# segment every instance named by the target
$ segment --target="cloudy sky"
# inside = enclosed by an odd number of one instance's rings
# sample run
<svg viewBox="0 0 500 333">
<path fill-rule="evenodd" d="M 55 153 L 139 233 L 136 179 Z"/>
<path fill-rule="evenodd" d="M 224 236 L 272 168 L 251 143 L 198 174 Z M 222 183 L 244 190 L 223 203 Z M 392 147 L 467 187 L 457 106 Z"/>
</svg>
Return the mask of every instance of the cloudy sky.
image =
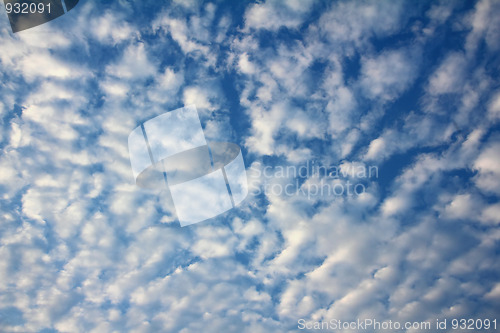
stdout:
<svg viewBox="0 0 500 333">
<path fill-rule="evenodd" d="M 379 321 L 420 322 L 459 318 L 496 318 L 500 327 L 500 18 L 500 2 L 492 0 L 468 1 L 197 1 L 82 0 L 70 13 L 36 28 L 13 34 L 3 5 L 0 12 L 0 332 L 299 332 L 299 319 L 311 322 L 373 318 Z M 236 142 L 242 149 L 252 191 L 239 207 L 208 221 L 181 228 L 169 192 L 145 190 L 135 186 L 126 143 L 129 133 L 143 122 L 165 112 L 195 103 L 207 140 Z M 328 174 L 285 175 L 274 172 L 282 167 L 296 168 L 313 165 L 343 170 L 376 168 L 378 173 L 367 176 L 345 173 L 336 178 Z M 318 187 L 346 186 L 348 182 L 361 185 L 359 193 L 315 195 Z M 298 191 L 278 191 L 289 185 Z"/>
</svg>

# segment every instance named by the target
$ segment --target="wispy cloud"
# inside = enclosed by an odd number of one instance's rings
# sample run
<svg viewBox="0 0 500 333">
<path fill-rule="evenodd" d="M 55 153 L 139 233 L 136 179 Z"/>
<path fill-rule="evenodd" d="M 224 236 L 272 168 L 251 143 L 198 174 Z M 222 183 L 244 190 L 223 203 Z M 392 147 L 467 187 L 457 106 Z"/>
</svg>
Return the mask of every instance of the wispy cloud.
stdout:
<svg viewBox="0 0 500 333">
<path fill-rule="evenodd" d="M 11 34 L 6 19 L 0 22 L 0 118 L 0 331 L 114 332 L 296 332 L 298 318 L 315 321 L 364 319 L 435 322 L 436 318 L 495 317 L 499 299 L 498 231 L 500 170 L 498 127 L 500 108 L 497 71 L 499 5 L 485 0 L 466 6 L 444 2 L 429 4 L 383 1 L 341 1 L 327 4 L 320 1 L 270 1 L 230 6 L 220 3 L 174 1 L 170 4 L 117 1 L 112 3 L 84 2 L 58 20 L 19 34 Z M 257 190 L 239 208 L 211 221 L 180 229 L 168 188 L 152 191 L 135 187 L 126 143 L 129 132 L 147 119 L 186 104 L 196 104 L 207 139 L 241 142 L 248 173 Z M 276 165 L 297 168 L 312 163 L 350 168 L 358 165 L 379 167 L 377 178 L 363 180 L 364 194 L 310 196 L 306 189 L 316 186 L 344 186 L 356 177 L 278 177 L 271 172 Z M 298 191 L 290 195 L 268 189 L 295 185 Z"/>
</svg>

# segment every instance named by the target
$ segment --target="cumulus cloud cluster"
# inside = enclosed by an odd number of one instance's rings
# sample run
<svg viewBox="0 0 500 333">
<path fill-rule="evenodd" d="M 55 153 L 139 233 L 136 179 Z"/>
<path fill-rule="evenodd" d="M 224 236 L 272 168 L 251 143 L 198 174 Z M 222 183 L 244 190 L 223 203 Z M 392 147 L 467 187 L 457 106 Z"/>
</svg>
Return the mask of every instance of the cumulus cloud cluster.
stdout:
<svg viewBox="0 0 500 333">
<path fill-rule="evenodd" d="M 168 3 L 85 1 L 69 13 L 45 25 L 13 35 L 5 17 L 0 22 L 0 112 L 2 129 L 0 139 L 0 332 L 295 332 L 299 318 L 316 321 L 364 319 L 435 322 L 437 318 L 495 318 L 500 301 L 499 225 L 500 221 L 500 94 L 498 78 L 498 2 L 480 0 L 470 6 L 456 2 L 423 3 L 380 1 L 269 1 L 231 6 L 194 0 Z M 324 165 L 374 165 L 380 170 L 380 177 L 365 180 L 366 191 L 358 196 L 316 197 L 260 192 L 223 217 L 180 229 L 168 190 L 148 191 L 134 186 L 126 137 L 140 122 L 187 104 L 196 105 L 208 140 L 239 142 L 243 146 L 248 169 L 280 165 L 300 166 L 312 160 Z M 303 187 L 326 180 L 320 177 L 300 180 Z M 341 184 L 347 179 L 327 179 Z M 284 184 L 291 179 L 273 179 Z"/>
</svg>

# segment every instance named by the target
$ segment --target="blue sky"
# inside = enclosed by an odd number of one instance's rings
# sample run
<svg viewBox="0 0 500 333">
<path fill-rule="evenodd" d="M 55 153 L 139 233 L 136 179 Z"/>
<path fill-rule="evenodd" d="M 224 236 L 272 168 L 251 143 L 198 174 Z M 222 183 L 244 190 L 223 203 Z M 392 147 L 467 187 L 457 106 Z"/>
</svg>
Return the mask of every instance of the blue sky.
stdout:
<svg viewBox="0 0 500 333">
<path fill-rule="evenodd" d="M 460 318 L 500 319 L 500 134 L 500 1 L 273 1 L 82 1 L 70 13 L 43 25 L 13 35 L 3 6 L 0 15 L 0 332 L 299 332 L 298 319 L 312 322 L 373 318 L 379 321 L 418 322 Z M 167 191 L 146 191 L 134 185 L 126 138 L 141 123 L 165 112 L 195 103 L 207 140 L 236 142 L 242 149 L 252 191 L 240 207 L 209 221 L 181 228 Z M 296 168 L 313 163 L 323 166 L 378 168 L 378 177 L 282 177 L 262 171 L 287 166 Z M 310 195 L 315 185 L 344 186 L 349 182 L 363 185 L 363 192 L 355 195 Z M 289 184 L 303 190 L 291 195 L 274 191 Z"/>
</svg>

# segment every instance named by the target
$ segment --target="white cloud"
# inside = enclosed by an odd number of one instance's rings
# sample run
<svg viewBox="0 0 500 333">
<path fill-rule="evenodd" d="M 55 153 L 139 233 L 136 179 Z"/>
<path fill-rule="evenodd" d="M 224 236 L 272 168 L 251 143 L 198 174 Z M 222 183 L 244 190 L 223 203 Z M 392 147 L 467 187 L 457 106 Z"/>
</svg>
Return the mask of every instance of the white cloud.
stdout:
<svg viewBox="0 0 500 333">
<path fill-rule="evenodd" d="M 383 137 L 379 137 L 370 142 L 368 150 L 365 156 L 365 159 L 370 160 L 372 160 L 387 156 L 386 147 L 386 141 Z"/>
<path fill-rule="evenodd" d="M 238 66 L 241 72 L 247 74 L 253 74 L 256 72 L 256 68 L 254 64 L 250 61 L 247 53 L 242 53 L 244 54 L 240 55 L 238 63 Z"/>
<path fill-rule="evenodd" d="M 491 193 L 500 194 L 500 156 L 497 151 L 500 151 L 500 143 L 496 142 L 490 142 L 473 163 L 474 169 L 478 170 L 478 174 L 474 178 L 477 187 L 484 191 L 486 193 Z"/>
<path fill-rule="evenodd" d="M 193 8 L 184 8 L 184 10 L 197 12 L 197 15 L 193 15 L 179 18 L 175 11 L 173 12 L 169 10 L 160 13 L 152 23 L 152 27 L 154 32 L 162 31 L 170 35 L 173 40 L 178 44 L 182 51 L 186 56 L 194 58 L 199 63 L 209 67 L 215 68 L 217 64 L 218 49 L 219 43 L 223 43 L 226 38 L 225 33 L 229 28 L 228 21 L 224 20 L 219 21 L 217 32 L 211 31 L 211 25 L 215 23 L 215 15 L 217 8 L 213 3 L 208 3 L 203 8 L 200 6 Z"/>
<path fill-rule="evenodd" d="M 500 204 L 496 204 L 490 205 L 483 210 L 480 217 L 480 220 L 485 223 L 490 224 L 496 225 L 500 224 Z"/>
<path fill-rule="evenodd" d="M 500 120 L 500 92 L 497 92 L 491 99 L 488 106 L 488 118 L 491 120 L 496 121 Z"/>
<path fill-rule="evenodd" d="M 121 42 L 132 38 L 137 35 L 136 29 L 132 27 L 125 21 L 123 17 L 117 16 L 110 11 L 107 11 L 102 15 L 95 17 L 90 25 L 92 34 L 94 35 L 96 39 L 102 43 L 117 44 Z"/>
<path fill-rule="evenodd" d="M 39 88 L 29 94 L 24 102 L 27 105 L 53 105 L 61 101 L 65 101 L 73 103 L 76 105 L 82 105 L 86 102 L 83 94 L 79 96 L 75 94 L 75 88 L 60 83 L 47 80 L 41 84 Z M 80 124 L 84 121 L 80 119 Z"/>
<path fill-rule="evenodd" d="M 361 85 L 367 93 L 368 97 L 373 98 L 379 98 L 383 100 L 391 100 L 397 97 L 408 88 L 415 79 L 419 64 L 418 59 L 409 50 L 399 49 L 400 50 L 387 51 L 374 57 L 368 58 L 362 61 L 362 72 Z"/>
<path fill-rule="evenodd" d="M 429 24 L 424 28 L 422 30 L 425 35 L 429 36 L 433 36 L 437 28 L 443 25 L 451 16 L 454 9 L 455 3 L 451 2 L 441 1 L 440 2 L 433 4 L 430 8 L 426 13 L 426 15 L 430 20 Z"/>
<path fill-rule="evenodd" d="M 172 37 L 179 45 L 185 53 L 189 53 L 198 50 L 202 51 L 204 53 L 209 52 L 206 46 L 200 44 L 195 40 L 191 37 L 186 23 L 182 20 L 166 17 L 155 25 L 153 25 L 154 29 L 158 29 L 160 27 L 165 26 L 165 28 L 172 36 Z"/>
<path fill-rule="evenodd" d="M 79 66 L 70 64 L 64 60 L 58 58 L 45 51 L 30 54 L 24 57 L 16 64 L 15 68 L 21 72 L 22 72 L 26 79 L 31 81 L 37 78 L 50 78 L 65 79 L 80 78 L 87 75 Z"/>
<path fill-rule="evenodd" d="M 297 134 L 300 139 L 308 139 L 317 138 L 322 139 L 325 132 L 325 126 L 323 121 L 319 121 L 323 115 L 321 114 L 315 114 L 312 112 L 306 112 L 299 109 L 289 109 L 288 112 L 290 116 L 286 123 L 286 125 L 289 129 Z"/>
<path fill-rule="evenodd" d="M 485 296 L 486 299 L 492 300 L 495 302 L 500 302 L 500 283 L 499 283 L 495 285 Z"/>
<path fill-rule="evenodd" d="M 184 105 L 196 105 L 197 109 L 202 110 L 204 109 L 209 110 L 213 110 L 214 106 L 212 103 L 213 96 L 213 92 L 208 89 L 205 89 L 205 87 L 195 86 L 191 86 L 193 87 L 188 87 L 184 89 L 183 93 L 183 97 Z"/>
<path fill-rule="evenodd" d="M 341 152 L 341 158 L 345 158 L 350 155 L 356 144 L 360 138 L 360 132 L 358 129 L 354 128 L 348 133 L 342 143 Z"/>
<path fill-rule="evenodd" d="M 245 27 L 248 28 L 273 30 L 277 30 L 283 26 L 289 28 L 298 28 L 302 22 L 305 16 L 313 5 L 313 1 L 308 0 L 304 1 L 293 0 L 291 1 L 269 0 L 265 2 L 253 4 L 245 11 Z"/>
<path fill-rule="evenodd" d="M 341 1 L 334 4 L 331 9 L 322 15 L 319 21 L 320 32 L 335 45 L 345 46 L 350 54 L 352 46 L 361 46 L 368 42 L 369 38 L 374 35 L 378 37 L 386 36 L 396 32 L 402 22 L 402 3 L 396 3 L 389 1 L 371 1 L 365 2 L 345 1 Z"/>
<path fill-rule="evenodd" d="M 325 108 L 329 116 L 329 130 L 334 138 L 338 137 L 353 125 L 354 120 L 353 114 L 355 113 L 356 103 L 355 97 L 349 88 L 339 85 L 336 88 L 331 100 L 330 100 Z"/>
<path fill-rule="evenodd" d="M 500 12 L 500 6 L 497 1 L 483 0 L 476 3 L 474 12 L 466 18 L 468 25 L 473 29 L 468 35 L 466 39 L 465 49 L 471 54 L 476 51 L 481 40 L 485 41 L 488 48 L 492 51 L 496 51 L 500 46 L 500 23 L 497 19 L 497 17 Z"/>
<path fill-rule="evenodd" d="M 167 103 L 169 102 L 173 104 L 172 101 L 176 99 L 177 93 L 184 83 L 184 73 L 181 71 L 175 71 L 171 68 L 167 67 L 162 74 L 156 76 L 156 84 L 148 92 L 149 98 L 153 101 L 159 103 Z"/>
<path fill-rule="evenodd" d="M 112 79 L 108 79 L 108 80 L 101 82 L 100 85 L 103 90 L 107 95 L 124 97 L 130 89 L 127 84 L 120 80 Z"/>
<path fill-rule="evenodd" d="M 388 216 L 397 215 L 397 214 L 402 212 L 407 211 L 407 209 L 411 207 L 410 201 L 413 199 L 403 196 L 394 196 L 396 197 L 392 197 L 385 200 L 382 206 L 382 211 L 384 215 L 384 216 Z"/>
<path fill-rule="evenodd" d="M 449 204 L 445 207 L 444 212 L 445 217 L 450 218 L 461 219 L 465 219 L 469 218 L 471 219 L 475 218 L 479 215 L 482 204 L 479 198 L 475 197 L 468 193 L 466 194 L 456 195 Z"/>
<path fill-rule="evenodd" d="M 430 77 L 428 90 L 431 94 L 435 95 L 460 91 L 464 84 L 466 69 L 466 61 L 463 55 L 459 53 L 452 53 L 447 56 L 436 71 Z"/>
<path fill-rule="evenodd" d="M 120 79 L 143 79 L 152 76 L 156 73 L 156 67 L 152 62 L 148 56 L 145 45 L 142 43 L 137 43 L 137 44 L 128 46 L 119 62 L 106 66 L 106 72 Z"/>
<path fill-rule="evenodd" d="M 253 135 L 247 139 L 246 144 L 249 150 L 257 152 L 261 154 L 273 155 L 274 142 L 275 142 L 274 138 L 284 119 L 288 106 L 286 103 L 281 103 L 273 106 L 270 110 L 259 109 L 254 109 L 251 111 Z"/>
<path fill-rule="evenodd" d="M 411 111 L 405 118 L 401 120 L 402 125 L 400 129 L 386 128 L 381 135 L 371 141 L 367 148 L 364 149 L 363 159 L 370 161 L 375 161 L 379 162 L 384 161 L 395 154 L 406 152 L 411 148 L 419 146 L 434 147 L 447 142 L 450 142 L 452 134 L 458 130 L 454 123 L 444 124 L 440 122 L 439 117 L 427 114 L 417 114 Z"/>
<path fill-rule="evenodd" d="M 30 29 L 26 30 L 16 33 L 17 36 L 22 43 L 26 46 L 31 48 L 32 47 L 48 49 L 53 49 L 66 48 L 72 45 L 72 41 L 70 35 L 65 34 L 65 32 L 58 29 L 54 29 L 53 25 L 46 28 L 48 29 L 40 30 L 34 30 Z"/>
</svg>

